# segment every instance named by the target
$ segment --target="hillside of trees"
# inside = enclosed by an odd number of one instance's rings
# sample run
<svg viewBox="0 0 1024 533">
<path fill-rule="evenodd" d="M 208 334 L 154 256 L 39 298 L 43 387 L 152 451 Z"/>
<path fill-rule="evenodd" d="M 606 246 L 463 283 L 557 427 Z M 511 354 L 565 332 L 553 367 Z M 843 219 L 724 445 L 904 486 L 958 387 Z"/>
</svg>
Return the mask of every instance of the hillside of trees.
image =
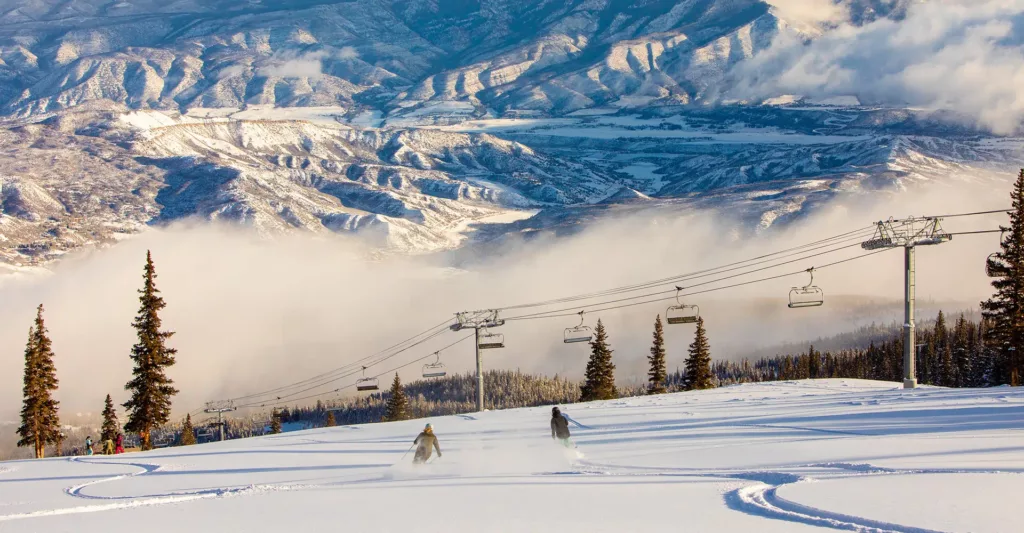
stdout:
<svg viewBox="0 0 1024 533">
<path fill-rule="evenodd" d="M 526 374 L 516 371 L 494 370 L 484 372 L 487 409 L 504 409 L 576 402 L 580 396 L 580 387 L 578 383 L 567 379 Z M 476 377 L 471 374 L 457 374 L 439 378 L 410 382 L 403 387 L 408 400 L 408 414 L 410 418 L 450 415 L 476 411 Z M 332 411 L 338 425 L 358 424 L 382 421 L 391 392 L 385 391 L 365 396 L 317 403 L 315 407 L 294 407 L 283 410 L 280 415 L 282 422 L 301 423 L 310 427 L 319 427 L 325 425 L 328 411 Z"/>
<path fill-rule="evenodd" d="M 903 338 L 901 329 L 895 324 L 889 327 L 871 326 L 840 336 L 847 344 L 839 349 L 821 349 L 812 344 L 806 351 L 737 361 L 716 361 L 712 363 L 712 372 L 719 385 L 753 382 L 824 378 L 852 378 L 902 382 Z M 1007 383 L 1005 372 L 985 344 L 986 323 L 960 315 L 950 324 L 941 310 L 935 320 L 927 322 L 930 326 L 918 327 L 916 367 L 919 384 L 952 387 L 983 387 Z M 679 389 L 686 378 L 684 370 L 669 374 L 667 381 L 670 390 Z"/>
</svg>

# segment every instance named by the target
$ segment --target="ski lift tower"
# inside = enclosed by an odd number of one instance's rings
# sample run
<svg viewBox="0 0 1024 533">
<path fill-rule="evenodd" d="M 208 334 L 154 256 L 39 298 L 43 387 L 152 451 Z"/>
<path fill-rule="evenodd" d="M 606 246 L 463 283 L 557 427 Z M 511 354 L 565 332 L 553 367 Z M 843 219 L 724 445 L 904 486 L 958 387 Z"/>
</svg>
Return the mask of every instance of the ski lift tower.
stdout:
<svg viewBox="0 0 1024 533">
<path fill-rule="evenodd" d="M 901 220 L 878 221 L 874 236 L 860 245 L 866 250 L 876 250 L 904 247 L 905 269 L 905 310 L 904 337 L 904 388 L 910 389 L 917 386 L 915 363 L 916 342 L 914 317 L 915 313 L 915 250 L 917 246 L 936 245 L 952 240 L 952 235 L 941 229 L 941 218 L 934 217 L 910 218 Z"/>
<path fill-rule="evenodd" d="M 505 321 L 499 318 L 499 310 L 482 310 L 484 311 L 462 312 L 456 313 L 456 322 L 449 327 L 453 331 L 460 331 L 464 329 L 473 329 L 475 333 L 475 347 L 477 378 L 477 410 L 481 413 L 484 409 L 484 380 L 482 372 L 482 361 L 480 343 L 480 329 L 496 328 L 504 325 Z"/>
<path fill-rule="evenodd" d="M 237 410 L 232 401 L 222 401 L 218 402 L 207 402 L 204 411 L 206 413 L 217 413 L 217 425 L 219 428 L 219 441 L 225 441 L 225 424 L 223 420 L 223 413 Z"/>
</svg>

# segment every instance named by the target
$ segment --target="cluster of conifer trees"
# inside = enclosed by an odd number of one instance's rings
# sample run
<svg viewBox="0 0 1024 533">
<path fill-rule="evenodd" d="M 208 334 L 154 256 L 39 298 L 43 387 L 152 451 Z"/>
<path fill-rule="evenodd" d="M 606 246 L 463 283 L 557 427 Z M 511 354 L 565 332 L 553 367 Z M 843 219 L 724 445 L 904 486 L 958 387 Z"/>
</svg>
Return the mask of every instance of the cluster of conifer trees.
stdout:
<svg viewBox="0 0 1024 533">
<path fill-rule="evenodd" d="M 123 406 L 128 413 L 124 430 L 138 435 L 142 449 L 152 449 L 151 435 L 155 429 L 169 421 L 172 397 L 178 392 L 166 374 L 166 368 L 174 364 L 175 350 L 166 346 L 166 340 L 174 333 L 161 330 L 162 324 L 159 313 L 166 305 L 155 284 L 156 274 L 151 254 L 147 252 L 143 288 L 139 290 L 140 309 L 133 323 L 139 341 L 131 348 L 130 357 L 134 364 L 133 377 L 124 387 L 131 393 L 130 398 Z M 30 328 L 25 353 L 25 367 L 21 424 L 17 431 L 20 438 L 18 447 L 33 447 L 37 458 L 44 458 L 46 445 L 53 445 L 59 455 L 62 446 L 63 436 L 59 416 L 59 403 L 53 398 L 58 386 L 54 351 L 43 318 L 44 306 L 39 304 L 34 323 Z M 120 430 L 111 396 L 107 394 L 104 404 L 101 440 L 97 443 L 115 439 Z"/>
<path fill-rule="evenodd" d="M 736 361 L 716 361 L 711 366 L 713 379 L 720 384 L 823 378 L 850 378 L 902 382 L 903 336 L 900 327 L 891 327 L 887 338 L 877 343 L 872 330 L 863 330 L 864 337 L 849 339 L 852 347 L 836 350 L 819 351 L 812 346 L 803 353 L 781 355 Z M 989 329 L 988 320 L 974 321 L 961 314 L 950 327 L 944 313 L 940 311 L 932 326 L 918 328 L 919 345 L 916 358 L 917 378 L 923 384 L 960 388 L 967 387 L 984 387 L 1008 384 L 1011 373 L 1007 372 L 1006 363 L 986 342 L 986 334 Z M 667 383 L 677 386 L 685 380 L 685 371 L 668 375 Z"/>
</svg>

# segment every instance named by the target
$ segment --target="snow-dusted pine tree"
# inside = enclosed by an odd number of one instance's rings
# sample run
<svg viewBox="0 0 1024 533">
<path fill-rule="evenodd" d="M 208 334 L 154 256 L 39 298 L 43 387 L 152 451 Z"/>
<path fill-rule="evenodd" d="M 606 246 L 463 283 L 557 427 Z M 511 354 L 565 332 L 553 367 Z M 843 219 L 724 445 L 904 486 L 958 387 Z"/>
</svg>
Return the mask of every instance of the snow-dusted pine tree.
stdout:
<svg viewBox="0 0 1024 533">
<path fill-rule="evenodd" d="M 667 391 L 665 383 L 667 378 L 666 361 L 666 354 L 664 344 L 663 327 L 660 315 L 658 315 L 655 320 L 652 345 L 648 359 L 650 367 L 648 374 L 649 381 L 648 390 L 648 394 L 662 394 Z"/>
<path fill-rule="evenodd" d="M 585 376 L 585 382 L 581 388 L 581 401 L 587 401 L 613 399 L 618 397 L 618 392 L 615 386 L 614 373 L 615 366 L 611 359 L 613 350 L 609 349 L 606 330 L 601 320 L 598 320 L 595 332 L 595 338 L 591 343 L 592 353 L 587 365 Z"/>
<path fill-rule="evenodd" d="M 709 344 L 705 331 L 703 317 L 698 317 L 694 341 L 689 347 L 689 355 L 685 362 L 686 382 L 685 386 L 686 390 L 700 390 L 714 388 L 714 383 L 710 366 L 711 361 Z"/>
</svg>

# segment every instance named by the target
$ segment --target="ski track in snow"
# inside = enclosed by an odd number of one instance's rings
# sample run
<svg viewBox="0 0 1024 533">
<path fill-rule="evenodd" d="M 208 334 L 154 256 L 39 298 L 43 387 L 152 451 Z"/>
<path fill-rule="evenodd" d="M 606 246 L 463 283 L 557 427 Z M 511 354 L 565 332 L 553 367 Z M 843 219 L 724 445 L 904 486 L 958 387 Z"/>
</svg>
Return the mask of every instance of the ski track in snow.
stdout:
<svg viewBox="0 0 1024 533">
<path fill-rule="evenodd" d="M 0 522 L 81 513 L 93 513 L 281 491 L 350 489 L 362 486 L 400 487 L 447 481 L 462 485 L 499 478 L 516 478 L 564 476 L 584 484 L 609 476 L 662 478 L 676 484 L 699 478 L 743 483 L 721 496 L 726 508 L 750 516 L 812 526 L 867 533 L 938 533 L 933 529 L 873 519 L 809 506 L 780 496 L 779 489 L 789 485 L 850 478 L 942 474 L 1024 474 L 1024 468 L 889 468 L 865 462 L 831 462 L 783 463 L 762 469 L 650 466 L 570 459 L 569 468 L 537 468 L 515 472 L 469 473 L 460 468 L 460 461 L 435 461 L 442 469 L 430 471 L 409 470 L 402 464 L 352 464 L 348 468 L 385 468 L 379 472 L 356 473 L 325 480 L 299 480 L 209 487 L 144 494 L 102 496 L 88 493 L 90 488 L 153 475 L 174 466 L 139 462 L 114 461 L 82 457 L 67 458 L 67 463 L 134 468 L 138 471 L 103 477 L 63 489 L 68 496 L 102 503 L 0 515 Z M 566 415 L 567 419 L 581 431 L 574 436 L 584 445 L 599 446 L 629 436 L 633 439 L 656 441 L 663 432 L 735 428 L 751 428 L 805 432 L 815 436 L 802 437 L 791 435 L 759 440 L 763 444 L 810 441 L 856 442 L 885 435 L 874 431 L 849 431 L 775 422 L 768 416 L 730 416 L 685 422 L 687 417 L 699 415 L 688 400 L 668 406 L 678 411 L 664 423 L 647 424 L 635 421 L 585 425 Z M 793 421 L 819 413 L 822 405 L 851 406 L 892 404 L 904 409 L 917 400 L 944 398 L 946 391 L 932 391 L 925 395 L 898 391 L 874 392 L 849 389 L 841 398 L 789 396 L 741 399 L 745 401 L 785 401 L 791 409 L 784 417 Z M 289 446 L 339 444 L 335 440 L 295 434 Z M 683 447 L 678 450 L 707 450 L 737 445 L 734 439 L 721 442 L 699 442 L 697 447 Z M 463 432 L 462 442 L 489 442 L 491 430 Z M 469 451 L 486 454 L 502 452 L 500 446 L 489 443 Z M 626 408 L 661 409 L 660 403 L 620 405 L 610 401 L 609 405 Z M 347 442 L 380 445 L 398 440 L 375 438 Z M 456 417 L 468 421 L 481 421 L 477 416 L 467 414 Z M 9 473 L 15 469 L 0 466 L 0 473 Z M 632 453 L 630 459 L 642 457 L 646 453 Z M 802 383 L 800 387 L 815 388 L 813 383 Z M 1005 396 L 994 400 L 1018 400 Z M 275 442 L 279 439 L 267 438 L 264 442 Z M 814 400 L 820 404 L 808 409 Z M 525 443 L 525 449 L 538 447 Z"/>
</svg>

